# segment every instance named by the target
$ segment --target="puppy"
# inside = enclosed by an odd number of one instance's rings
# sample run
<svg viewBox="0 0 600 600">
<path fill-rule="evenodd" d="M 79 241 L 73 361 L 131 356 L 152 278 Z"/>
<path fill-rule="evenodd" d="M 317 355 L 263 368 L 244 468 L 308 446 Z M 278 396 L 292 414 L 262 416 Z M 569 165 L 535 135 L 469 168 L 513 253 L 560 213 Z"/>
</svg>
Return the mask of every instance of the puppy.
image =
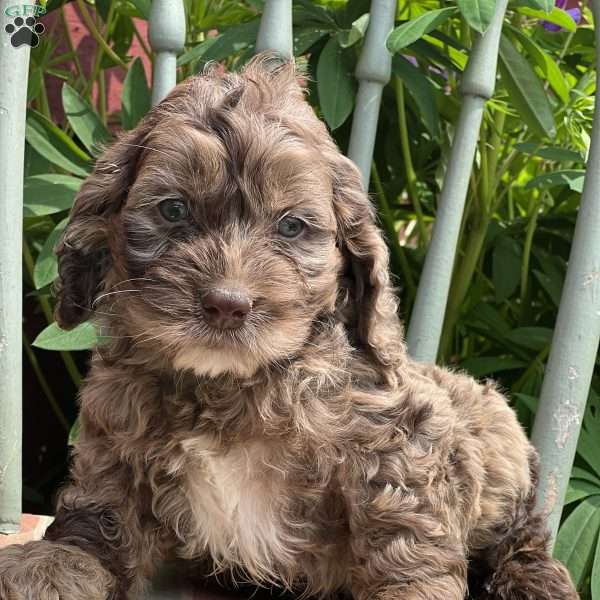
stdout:
<svg viewBox="0 0 600 600">
<path fill-rule="evenodd" d="M 81 435 L 74 452 L 70 484 L 60 494 L 56 516 L 43 541 L 0 552 L 0 596 L 6 598 L 83 600 L 132 598 L 161 561 L 170 558 L 209 559 L 214 570 L 260 584 L 277 584 L 300 594 L 326 596 L 344 590 L 358 600 L 461 600 L 466 596 L 469 561 L 473 567 L 472 597 L 502 600 L 573 600 L 578 597 L 563 566 L 549 556 L 543 518 L 533 514 L 536 455 L 505 400 L 494 387 L 439 367 L 414 363 L 407 355 L 388 274 L 388 253 L 355 166 L 340 153 L 304 98 L 292 65 L 273 66 L 266 57 L 258 57 L 240 74 L 206 74 L 186 80 L 102 156 L 81 189 L 58 250 L 60 281 L 56 320 L 67 329 L 93 316 L 107 342 L 93 356 L 91 371 L 81 393 Z"/>
</svg>

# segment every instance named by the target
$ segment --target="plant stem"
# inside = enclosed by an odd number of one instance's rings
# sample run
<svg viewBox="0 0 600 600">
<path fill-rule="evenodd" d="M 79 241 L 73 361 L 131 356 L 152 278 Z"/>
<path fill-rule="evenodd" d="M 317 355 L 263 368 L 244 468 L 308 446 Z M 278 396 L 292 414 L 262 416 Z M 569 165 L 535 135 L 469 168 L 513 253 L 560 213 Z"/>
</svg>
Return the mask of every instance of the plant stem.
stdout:
<svg viewBox="0 0 600 600">
<path fill-rule="evenodd" d="M 65 431 L 70 432 L 70 426 L 61 408 L 56 399 L 41 368 L 25 331 L 23 331 L 23 346 L 33 371 L 44 394 L 57 419 L 65 430 Z"/>
<path fill-rule="evenodd" d="M 40 84 L 40 97 L 39 102 L 40 112 L 50 120 L 52 120 L 51 111 L 49 104 L 45 82 L 44 76 L 44 72 L 40 70 L 39 72 Z"/>
<path fill-rule="evenodd" d="M 135 19 L 132 19 L 132 23 L 135 37 L 137 38 L 143 51 L 150 60 L 152 60 L 152 52 L 146 43 L 138 29 L 135 23 Z"/>
<path fill-rule="evenodd" d="M 386 231 L 393 255 L 402 271 L 403 281 L 406 286 L 409 296 L 411 300 L 416 296 L 416 287 L 404 249 L 400 244 L 398 239 L 398 235 L 395 229 L 395 221 L 379 176 L 375 161 L 372 161 L 372 179 L 377 195 L 381 221 Z"/>
<path fill-rule="evenodd" d="M 102 70 L 98 74 L 98 107 L 99 115 L 102 121 L 106 125 L 107 123 L 106 95 L 106 83 L 105 74 Z"/>
<path fill-rule="evenodd" d="M 85 79 L 84 73 L 80 62 L 78 54 L 75 49 L 72 38 L 70 32 L 68 23 L 66 19 L 66 15 L 64 9 L 64 5 L 62 5 L 60 10 L 60 14 L 63 27 L 63 31 L 66 39 L 68 48 L 73 55 L 73 60 L 77 70 L 78 78 L 84 81 Z"/>
<path fill-rule="evenodd" d="M 490 215 L 479 215 L 480 219 L 475 223 L 468 236 L 464 254 L 460 263 L 460 268 L 456 271 L 450 291 L 440 349 L 441 358 L 447 358 L 450 345 L 453 335 L 454 328 L 458 321 L 463 304 L 465 298 L 478 264 L 480 255 L 484 244 L 488 226 L 490 221 Z"/>
<path fill-rule="evenodd" d="M 455 271 L 449 296 L 445 322 L 440 346 L 441 350 L 441 357 L 446 358 L 452 340 L 454 328 L 459 318 L 463 303 L 481 258 L 487 232 L 492 217 L 503 195 L 496 196 L 496 192 L 500 175 L 498 171 L 498 159 L 503 140 L 502 136 L 506 115 L 497 110 L 491 124 L 487 120 L 481 130 L 479 150 L 480 158 L 480 170 L 477 186 L 472 186 L 473 192 L 478 194 L 479 206 L 480 210 L 471 212 L 474 223 L 468 235 L 464 254 Z M 470 214 L 466 209 L 463 223 L 465 227 Z M 492 129 L 491 133 L 488 137 L 488 126 Z M 457 248 L 461 247 L 462 234 Z"/>
<path fill-rule="evenodd" d="M 127 70 L 127 63 L 122 60 L 112 49 L 104 39 L 101 33 L 97 28 L 86 7 L 85 8 L 84 0 L 76 0 L 82 18 L 92 36 L 102 50 L 115 62 L 120 66 Z M 111 10 L 112 8 L 115 3 L 111 3 Z M 107 26 L 109 20 L 107 18 Z"/>
<path fill-rule="evenodd" d="M 408 132 L 404 94 L 404 87 L 401 79 L 397 76 L 393 76 L 394 87 L 396 96 L 398 118 L 400 138 L 407 181 L 407 186 L 411 201 L 417 217 L 417 225 L 419 232 L 419 238 L 418 243 L 421 248 L 427 243 L 428 235 L 420 202 L 417 186 L 417 179 L 412 160 Z"/>
<path fill-rule="evenodd" d="M 546 345 L 538 354 L 534 359 L 526 370 L 516 382 L 515 382 L 511 388 L 512 393 L 519 392 L 522 388 L 525 383 L 529 378 L 534 370 L 539 367 L 543 367 L 543 361 L 548 357 L 550 350 L 550 345 Z"/>
<path fill-rule="evenodd" d="M 524 245 L 521 269 L 520 288 L 520 305 L 521 323 L 528 307 L 528 284 L 530 260 L 533 239 L 538 220 L 539 208 L 543 198 L 541 193 L 535 200 L 532 206 L 532 210 L 527 227 Z"/>
</svg>

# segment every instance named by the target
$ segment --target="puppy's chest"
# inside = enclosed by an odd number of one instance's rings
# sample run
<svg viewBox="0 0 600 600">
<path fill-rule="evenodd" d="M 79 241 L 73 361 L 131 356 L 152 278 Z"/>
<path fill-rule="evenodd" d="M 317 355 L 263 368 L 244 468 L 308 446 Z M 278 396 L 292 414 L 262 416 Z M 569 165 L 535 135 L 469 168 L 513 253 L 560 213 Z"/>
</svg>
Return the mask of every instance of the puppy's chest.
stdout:
<svg viewBox="0 0 600 600">
<path fill-rule="evenodd" d="M 301 529 L 291 518 L 295 502 L 291 495 L 291 487 L 288 473 L 275 464 L 272 453 L 259 443 L 235 447 L 225 452 L 215 449 L 209 439 L 201 438 L 186 443 L 188 462 L 184 487 L 191 513 L 192 536 L 186 541 L 185 554 L 195 556 L 208 552 L 217 564 L 225 568 L 240 566 L 258 579 L 280 576 L 279 570 L 283 564 L 291 565 L 298 550 L 306 541 Z"/>
</svg>

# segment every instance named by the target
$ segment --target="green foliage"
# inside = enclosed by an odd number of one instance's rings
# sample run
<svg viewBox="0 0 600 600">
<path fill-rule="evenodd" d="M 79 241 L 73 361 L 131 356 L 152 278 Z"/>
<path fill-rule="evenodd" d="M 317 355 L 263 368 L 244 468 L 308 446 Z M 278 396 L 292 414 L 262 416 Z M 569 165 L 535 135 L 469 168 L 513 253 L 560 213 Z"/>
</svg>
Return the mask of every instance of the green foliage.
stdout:
<svg viewBox="0 0 600 600">
<path fill-rule="evenodd" d="M 495 95 L 486 108 L 462 226 L 439 359 L 481 377 L 496 377 L 510 396 L 524 427 L 531 429 L 557 312 L 582 187 L 596 87 L 591 13 L 585 8 L 585 25 L 579 26 L 551 0 L 511 0 L 505 22 L 499 60 L 499 78 Z M 92 169 L 94 157 L 119 129 L 133 129 L 148 109 L 150 93 L 141 61 L 128 58 L 129 45 L 136 34 L 135 19 L 148 19 L 151 3 L 147 0 L 95 1 L 100 16 L 98 28 L 115 57 L 98 45 L 90 78 L 81 68 L 77 54 L 57 55 L 58 40 L 49 32 L 32 52 L 26 137 L 28 142 L 25 187 L 25 296 L 37 304 L 26 325 L 41 313 L 49 324 L 36 330 L 35 352 L 43 356 L 43 349 L 60 351 L 66 372 L 77 383 L 79 375 L 70 352 L 88 349 L 100 341 L 91 324 L 63 333 L 52 320 L 51 281 L 56 274 L 56 262 L 51 252 L 81 182 Z M 372 195 L 391 250 L 393 274 L 401 297 L 402 317 L 408 321 L 432 226 L 461 101 L 460 82 L 474 38 L 488 27 L 496 4 L 494 0 L 399 0 L 396 26 L 386 42 L 393 55 L 393 81 L 385 90 L 373 166 Z M 344 151 L 347 145 L 356 90 L 355 69 L 368 21 L 368 0 L 294 0 L 294 50 L 298 62 L 307 66 L 311 101 Z M 600 380 L 596 369 L 555 553 L 571 570 L 585 600 L 600 600 Z M 202 70 L 208 61 L 221 61 L 230 69 L 239 69 L 253 53 L 262 4 L 259 0 L 186 0 L 187 46 L 177 61 L 180 80 Z M 107 115 L 105 92 L 106 68 L 128 64 L 120 113 Z M 61 79 L 65 122 L 57 123 L 49 108 L 46 74 Z M 540 21 L 558 24 L 563 30 L 556 33 L 547 31 Z M 49 9 L 65 10 L 51 0 Z M 64 69 L 64 61 L 72 61 L 73 70 Z"/>
<path fill-rule="evenodd" d="M 492 20 L 496 10 L 496 0 L 456 0 L 463 17 L 470 27 L 481 33 L 485 32 L 489 26 Z"/>
<path fill-rule="evenodd" d="M 389 36 L 387 42 L 387 47 L 391 53 L 396 53 L 420 39 L 426 34 L 430 33 L 444 23 L 457 12 L 455 8 L 450 7 L 431 11 L 426 13 L 399 26 Z"/>
<path fill-rule="evenodd" d="M 336 129 L 344 123 L 353 110 L 356 85 L 352 73 L 352 65 L 346 50 L 340 46 L 338 40 L 332 37 L 328 41 L 320 55 L 317 70 L 317 83 L 321 110 L 324 118 L 331 129 Z"/>
</svg>

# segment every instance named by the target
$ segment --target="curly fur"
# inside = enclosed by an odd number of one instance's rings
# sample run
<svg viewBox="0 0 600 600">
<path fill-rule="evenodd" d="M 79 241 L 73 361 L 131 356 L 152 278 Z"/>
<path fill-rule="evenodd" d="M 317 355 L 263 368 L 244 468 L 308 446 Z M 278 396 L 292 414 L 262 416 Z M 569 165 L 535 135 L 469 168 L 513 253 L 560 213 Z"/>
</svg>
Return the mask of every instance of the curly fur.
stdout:
<svg viewBox="0 0 600 600">
<path fill-rule="evenodd" d="M 532 514 L 534 452 L 504 398 L 494 387 L 439 367 L 416 364 L 406 354 L 396 301 L 389 283 L 387 251 L 356 168 L 337 148 L 305 100 L 291 65 L 275 67 L 261 56 L 239 74 L 219 75 L 211 71 L 183 82 L 133 130 L 107 149 L 78 195 L 66 232 L 58 248 L 60 279 L 57 320 L 67 328 L 93 316 L 108 342 L 96 352 L 81 397 L 81 436 L 75 448 L 70 483 L 60 496 L 55 524 L 41 543 L 0 553 L 0 584 L 9 590 L 21 587 L 40 600 L 57 597 L 79 600 L 133 596 L 163 559 L 208 559 L 214 571 L 261 584 L 275 583 L 299 594 L 328 595 L 345 589 L 357 600 L 461 600 L 466 594 L 469 563 L 479 566 L 472 592 L 498 600 L 572 600 L 578 597 L 565 570 L 547 554 L 543 520 Z M 242 285 L 254 302 L 242 329 L 213 330 L 202 317 L 201 299 L 214 285 Z M 184 198 L 191 212 L 186 222 L 172 225 L 161 218 L 156 204 L 168 197 Z M 307 229 L 292 242 L 277 235 L 277 220 L 289 214 L 303 218 Z"/>
</svg>

